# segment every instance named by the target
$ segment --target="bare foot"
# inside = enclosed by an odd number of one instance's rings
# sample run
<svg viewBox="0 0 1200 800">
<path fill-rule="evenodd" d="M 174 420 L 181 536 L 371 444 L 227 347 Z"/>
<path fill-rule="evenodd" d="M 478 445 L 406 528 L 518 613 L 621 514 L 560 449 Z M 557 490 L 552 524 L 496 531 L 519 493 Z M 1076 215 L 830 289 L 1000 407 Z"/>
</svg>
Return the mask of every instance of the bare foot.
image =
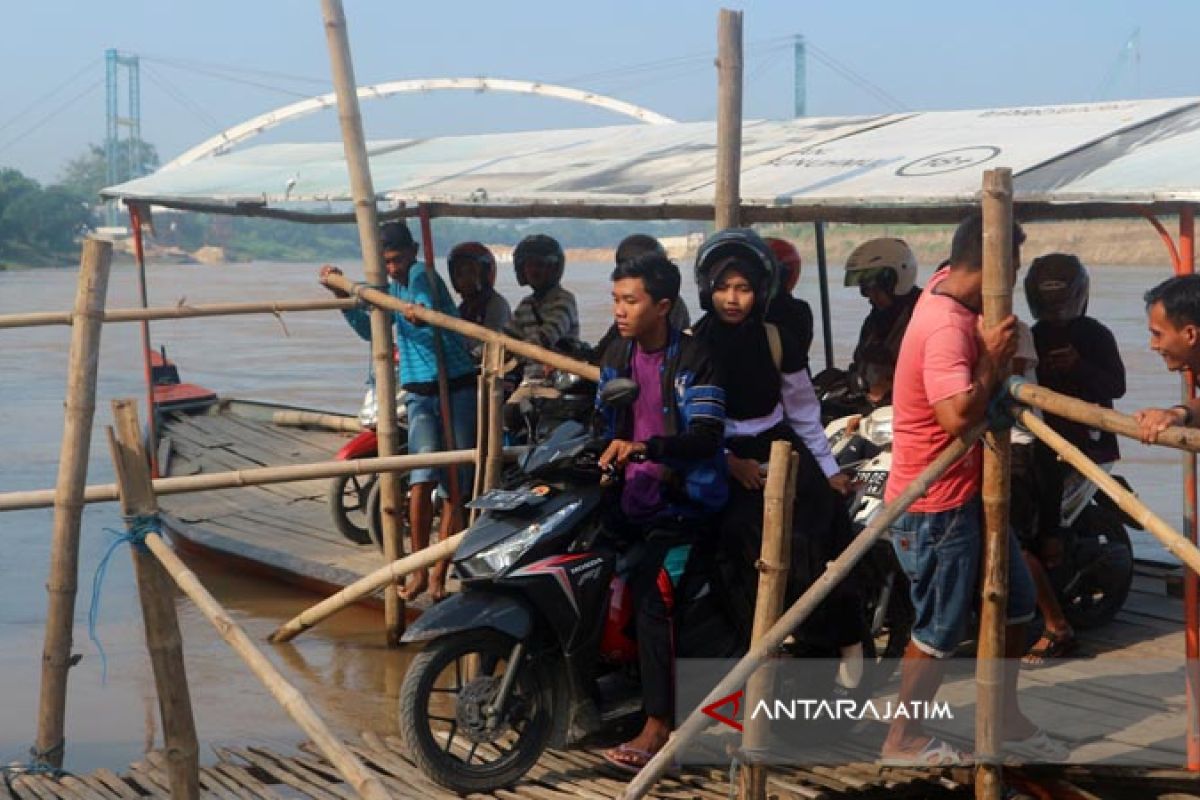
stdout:
<svg viewBox="0 0 1200 800">
<path fill-rule="evenodd" d="M 429 582 L 428 570 L 422 569 L 409 574 L 406 579 L 404 586 L 399 592 L 399 596 L 406 602 L 411 602 L 425 592 Z"/>
<path fill-rule="evenodd" d="M 442 600 L 447 596 L 446 581 L 447 581 L 448 563 L 446 560 L 441 560 L 434 565 L 430 572 L 430 577 L 429 592 L 431 599 L 435 602 Z"/>
</svg>

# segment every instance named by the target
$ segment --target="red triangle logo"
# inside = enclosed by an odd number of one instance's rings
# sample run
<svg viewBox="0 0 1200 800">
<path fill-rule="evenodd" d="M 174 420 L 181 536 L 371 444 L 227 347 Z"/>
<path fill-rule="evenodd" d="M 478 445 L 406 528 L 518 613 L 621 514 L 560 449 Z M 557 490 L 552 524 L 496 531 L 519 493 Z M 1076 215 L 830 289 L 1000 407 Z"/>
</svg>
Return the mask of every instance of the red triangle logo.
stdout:
<svg viewBox="0 0 1200 800">
<path fill-rule="evenodd" d="M 705 715 L 734 729 L 739 732 L 743 732 L 743 725 L 738 720 L 741 708 L 741 701 L 744 693 L 742 689 L 717 700 L 701 709 Z M 716 710 L 732 704 L 732 709 L 728 716 Z"/>
</svg>

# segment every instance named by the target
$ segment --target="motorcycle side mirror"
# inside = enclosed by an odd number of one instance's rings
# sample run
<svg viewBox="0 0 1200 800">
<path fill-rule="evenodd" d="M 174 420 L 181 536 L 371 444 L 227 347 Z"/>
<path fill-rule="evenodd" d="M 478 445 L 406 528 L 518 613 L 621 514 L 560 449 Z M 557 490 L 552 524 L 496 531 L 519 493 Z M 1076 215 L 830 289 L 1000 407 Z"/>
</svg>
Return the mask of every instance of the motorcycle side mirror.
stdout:
<svg viewBox="0 0 1200 800">
<path fill-rule="evenodd" d="M 619 409 L 631 406 L 637 398 L 640 390 L 638 384 L 629 378 L 614 378 L 605 383 L 599 393 L 599 400 L 606 406 Z"/>
</svg>

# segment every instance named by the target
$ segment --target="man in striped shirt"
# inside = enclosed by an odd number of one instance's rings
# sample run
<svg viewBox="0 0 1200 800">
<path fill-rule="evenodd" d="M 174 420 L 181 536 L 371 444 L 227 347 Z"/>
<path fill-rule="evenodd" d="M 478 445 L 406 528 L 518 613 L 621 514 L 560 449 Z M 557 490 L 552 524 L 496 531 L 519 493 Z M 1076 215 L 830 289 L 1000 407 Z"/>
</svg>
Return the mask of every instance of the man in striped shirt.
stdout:
<svg viewBox="0 0 1200 800">
<path fill-rule="evenodd" d="M 562 349 L 580 338 L 579 316 L 575 296 L 560 285 L 565 263 L 565 257 L 561 246 L 554 238 L 541 234 L 526 236 L 512 253 L 518 285 L 531 287 L 532 292 L 520 301 L 505 332 L 514 337 L 550 349 Z M 525 370 L 525 378 L 544 377 L 545 368 L 538 364 L 529 364 Z"/>
</svg>

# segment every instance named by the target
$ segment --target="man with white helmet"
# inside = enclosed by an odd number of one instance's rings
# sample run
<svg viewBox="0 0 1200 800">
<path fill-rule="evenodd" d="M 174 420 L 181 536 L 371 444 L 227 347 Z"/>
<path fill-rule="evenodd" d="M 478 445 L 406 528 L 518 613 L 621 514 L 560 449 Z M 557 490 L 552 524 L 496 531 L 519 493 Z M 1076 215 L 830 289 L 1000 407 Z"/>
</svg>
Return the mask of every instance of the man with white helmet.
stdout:
<svg viewBox="0 0 1200 800">
<path fill-rule="evenodd" d="M 921 290 L 916 284 L 917 260 L 907 242 L 897 238 L 877 238 L 863 243 L 852 252 L 845 265 L 844 286 L 857 286 L 861 294 L 870 302 L 871 310 L 864 321 L 849 371 L 863 379 L 873 400 L 880 403 L 890 394 L 899 348 Z"/>
</svg>

